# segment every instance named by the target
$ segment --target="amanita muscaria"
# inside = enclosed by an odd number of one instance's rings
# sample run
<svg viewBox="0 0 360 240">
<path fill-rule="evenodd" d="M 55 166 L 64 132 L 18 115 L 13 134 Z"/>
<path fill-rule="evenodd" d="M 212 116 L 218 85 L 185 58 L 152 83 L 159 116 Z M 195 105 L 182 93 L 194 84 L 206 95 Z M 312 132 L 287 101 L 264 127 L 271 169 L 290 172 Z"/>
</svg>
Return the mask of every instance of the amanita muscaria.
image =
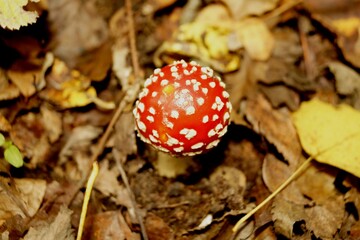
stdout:
<svg viewBox="0 0 360 240">
<path fill-rule="evenodd" d="M 208 67 L 203 67 L 193 61 L 188 63 L 182 60 L 175 62 L 160 69 L 155 69 L 154 73 L 145 81 L 144 87 L 133 111 L 135 118 L 139 137 L 145 142 L 150 144 L 159 150 L 179 156 L 191 156 L 202 153 L 212 148 L 218 144 L 222 136 L 226 133 L 230 120 L 230 115 L 232 107 L 229 98 L 229 94 L 225 89 L 225 85 L 219 77 L 215 76 L 213 70 Z"/>
</svg>

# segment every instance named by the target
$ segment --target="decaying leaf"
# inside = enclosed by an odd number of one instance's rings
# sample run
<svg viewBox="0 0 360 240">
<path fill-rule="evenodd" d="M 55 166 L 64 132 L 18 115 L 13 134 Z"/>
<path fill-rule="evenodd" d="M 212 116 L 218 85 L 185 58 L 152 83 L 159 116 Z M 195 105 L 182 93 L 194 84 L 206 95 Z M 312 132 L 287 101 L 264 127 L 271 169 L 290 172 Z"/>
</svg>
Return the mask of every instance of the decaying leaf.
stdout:
<svg viewBox="0 0 360 240">
<path fill-rule="evenodd" d="M 41 96 L 48 101 L 57 105 L 63 108 L 67 108 L 80 107 L 85 106 L 91 103 L 94 103 L 101 108 L 108 109 L 112 109 L 115 107 L 113 102 L 106 102 L 102 100 L 97 97 L 96 89 L 91 85 L 91 80 L 76 70 L 70 70 L 65 63 L 59 60 L 55 60 L 51 73 L 48 77 L 49 85 L 51 85 L 41 92 Z"/>
<path fill-rule="evenodd" d="M 290 191 L 300 197 L 306 196 L 308 202 L 301 202 L 293 201 L 294 195 L 291 199 L 282 194 L 277 196 L 274 201 L 272 211 L 275 228 L 277 232 L 291 239 L 302 238 L 311 238 L 311 235 L 323 239 L 332 239 L 340 228 L 345 214 L 345 205 L 344 196 L 339 193 L 335 186 L 336 169 L 330 169 L 324 168 L 324 165 L 315 164 L 308 167 L 308 169 L 293 182 L 285 191 Z"/>
<path fill-rule="evenodd" d="M 103 161 L 100 165 L 100 170 L 98 176 L 94 185 L 94 188 L 101 192 L 104 196 L 109 197 L 117 204 L 127 207 L 128 209 L 132 209 L 131 199 L 126 189 L 118 180 L 119 172 L 116 166 L 109 167 L 109 161 Z"/>
<path fill-rule="evenodd" d="M 245 112 L 246 116 L 249 121 L 253 126 L 255 131 L 264 135 L 267 140 L 271 143 L 274 144 L 278 151 L 279 151 L 294 169 L 297 165 L 301 156 L 301 147 L 297 137 L 295 128 L 294 128 L 293 124 L 289 118 L 290 114 L 287 110 L 281 111 L 273 109 L 270 104 L 262 95 L 258 95 L 255 99 L 249 99 L 246 104 L 246 108 Z"/>
<path fill-rule="evenodd" d="M 338 93 L 342 95 L 349 96 L 351 101 L 350 102 L 356 109 L 360 109 L 360 76 L 356 71 L 351 68 L 340 62 L 333 61 L 328 64 L 330 71 L 334 74 L 336 83 L 336 89 Z"/>
<path fill-rule="evenodd" d="M 231 18 L 223 5 L 217 4 L 215 5 L 210 5 L 202 9 L 194 21 L 180 26 L 173 39 L 164 43 L 157 51 L 155 55 L 154 61 L 156 65 L 161 66 L 164 61 L 168 63 L 172 55 L 180 55 L 189 58 L 193 57 L 211 66 L 215 69 L 221 72 L 230 72 L 239 68 L 240 64 L 240 57 L 232 51 L 237 50 L 242 47 L 249 53 L 250 57 L 256 60 L 267 60 L 270 56 L 274 47 L 274 38 L 270 31 L 263 21 L 257 18 L 249 18 L 238 21 Z"/>
<path fill-rule="evenodd" d="M 250 16 L 259 16 L 275 8 L 279 1 L 280 0 L 223 0 L 221 1 L 225 3 L 235 19 L 239 19 Z"/>
<path fill-rule="evenodd" d="M 315 19 L 316 19 L 331 31 L 337 34 L 338 41 L 337 41 L 339 45 L 342 50 L 344 57 L 355 66 L 360 67 L 360 63 L 359 59 L 360 55 L 360 49 L 359 45 L 360 41 L 360 35 L 359 31 L 360 27 L 360 18 L 359 16 L 360 6 L 359 2 L 353 0 L 345 1 L 335 1 L 329 2 L 325 0 L 315 2 L 310 0 L 305 1 L 305 6 L 311 13 Z"/>
<path fill-rule="evenodd" d="M 15 186 L 12 186 L 17 188 L 19 193 L 14 197 L 20 197 L 19 201 L 25 202 L 26 209 L 30 216 L 34 216 L 38 210 L 43 200 L 46 188 L 46 181 L 41 179 L 28 179 L 22 178 L 24 179 L 15 179 Z M 0 197 L 1 201 L 0 208 L 0 219 L 6 219 L 13 216 L 18 215 L 25 217 L 23 212 L 15 202 L 3 188 L 0 192 Z"/>
<path fill-rule="evenodd" d="M 71 227 L 71 219 L 72 211 L 64 206 L 59 209 L 60 210 L 58 214 L 52 222 L 43 222 L 35 227 L 31 227 L 26 235 L 25 234 L 24 240 L 37 240 L 48 239 L 67 240 L 71 240 L 75 239 L 73 230 Z"/>
<path fill-rule="evenodd" d="M 88 149 L 90 145 L 92 140 L 96 139 L 102 132 L 102 129 L 100 128 L 89 125 L 84 125 L 86 126 L 80 126 L 73 129 L 71 135 L 67 138 L 65 143 L 59 155 L 60 161 L 60 163 L 64 163 L 67 159 L 73 155 L 74 155 L 74 151 L 79 150 Z"/>
<path fill-rule="evenodd" d="M 152 213 L 148 213 L 146 217 L 145 222 L 146 229 L 149 237 L 150 239 L 159 240 L 174 239 L 174 235 L 173 231 L 166 223 L 163 219 Z"/>
<path fill-rule="evenodd" d="M 336 82 L 336 88 L 339 93 L 344 95 L 348 95 L 352 94 L 356 91 L 360 91 L 360 76 L 356 71 L 351 68 L 340 62 L 332 62 L 328 64 L 330 71 L 334 74 Z"/>
<path fill-rule="evenodd" d="M 173 39 L 164 43 L 156 52 L 154 61 L 156 65 L 161 66 L 167 55 L 179 54 L 185 57 L 194 57 L 210 65 L 217 70 L 223 72 L 227 72 L 232 71 L 238 68 L 240 63 L 240 59 L 237 55 L 230 52 L 227 45 L 229 36 L 232 30 L 229 17 L 224 6 L 218 4 L 206 7 L 199 13 L 199 15 L 195 21 L 181 25 L 175 34 Z M 203 17 L 202 15 L 208 16 L 211 15 L 211 17 Z"/>
<path fill-rule="evenodd" d="M 275 42 L 272 34 L 267 27 L 263 21 L 257 18 L 247 18 L 236 23 L 235 30 L 236 35 L 239 40 L 243 45 L 245 49 L 249 54 L 252 59 L 257 60 L 267 60 L 270 56 L 273 50 Z"/>
<path fill-rule="evenodd" d="M 7 132 L 11 130 L 11 125 L 7 119 L 0 113 L 0 131 L 3 132 Z"/>
<path fill-rule="evenodd" d="M 302 103 L 299 109 L 292 115 L 295 126 L 299 135 L 301 144 L 306 152 L 312 156 L 318 161 L 337 167 L 360 177 L 360 118 L 360 112 L 348 106 L 343 104 L 336 107 L 316 99 Z"/>
<path fill-rule="evenodd" d="M 54 55 L 64 60 L 71 67 L 75 66 L 79 57 L 86 51 L 93 50 L 103 44 L 106 40 L 108 36 L 108 29 L 105 20 L 101 18 L 94 3 L 95 2 L 85 2 L 78 0 L 73 1 L 61 0 L 49 0 L 49 18 L 51 26 L 55 33 L 54 36 L 54 41 L 56 41 L 56 46 L 54 50 Z"/>
<path fill-rule="evenodd" d="M 29 0 L 2 0 L 0 3 L 0 26 L 4 28 L 7 28 L 11 30 L 17 30 L 22 26 L 26 26 L 29 24 L 35 23 L 38 16 L 37 12 L 32 12 L 26 11 L 22 8 L 28 3 Z M 41 0 L 30 0 L 30 1 L 34 2 L 38 2 Z"/>
<path fill-rule="evenodd" d="M 131 228 L 127 225 L 130 224 L 125 220 L 122 211 L 107 211 L 93 215 L 89 215 L 87 219 L 86 218 L 85 229 L 83 239 L 88 239 L 99 240 L 108 239 L 127 240 L 127 239 L 140 240 L 140 237 L 138 233 L 132 232 Z"/>
</svg>

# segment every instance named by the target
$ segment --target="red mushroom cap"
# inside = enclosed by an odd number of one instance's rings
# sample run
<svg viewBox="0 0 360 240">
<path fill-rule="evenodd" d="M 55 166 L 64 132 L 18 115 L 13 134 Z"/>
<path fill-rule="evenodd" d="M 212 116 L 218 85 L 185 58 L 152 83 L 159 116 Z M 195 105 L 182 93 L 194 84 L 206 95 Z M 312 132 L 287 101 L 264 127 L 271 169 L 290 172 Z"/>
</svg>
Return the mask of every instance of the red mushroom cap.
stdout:
<svg viewBox="0 0 360 240">
<path fill-rule="evenodd" d="M 156 69 L 153 74 L 146 80 L 142 91 L 139 95 L 139 99 L 136 103 L 134 114 L 139 137 L 145 142 L 149 143 L 161 151 L 169 152 L 174 155 L 192 156 L 203 152 L 210 149 L 218 144 L 222 136 L 226 133 L 230 120 L 231 104 L 229 101 L 229 94 L 225 90 L 225 85 L 219 77 L 214 76 L 213 70 L 208 67 L 202 67 L 193 61 L 189 63 L 182 60 L 175 62 L 160 69 Z"/>
</svg>

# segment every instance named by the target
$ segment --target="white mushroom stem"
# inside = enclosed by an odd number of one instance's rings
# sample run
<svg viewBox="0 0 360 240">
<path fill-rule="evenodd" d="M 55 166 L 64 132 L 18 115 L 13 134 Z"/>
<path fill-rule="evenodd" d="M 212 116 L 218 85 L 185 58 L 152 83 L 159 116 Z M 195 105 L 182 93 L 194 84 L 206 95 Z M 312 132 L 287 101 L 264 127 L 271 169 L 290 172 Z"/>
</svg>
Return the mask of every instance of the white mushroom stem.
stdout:
<svg viewBox="0 0 360 240">
<path fill-rule="evenodd" d="M 157 159 L 153 162 L 153 164 L 159 175 L 164 177 L 173 178 L 186 173 L 190 165 L 192 165 L 193 160 L 192 157 L 176 157 L 164 152 L 160 151 L 158 151 L 158 155 Z"/>
</svg>

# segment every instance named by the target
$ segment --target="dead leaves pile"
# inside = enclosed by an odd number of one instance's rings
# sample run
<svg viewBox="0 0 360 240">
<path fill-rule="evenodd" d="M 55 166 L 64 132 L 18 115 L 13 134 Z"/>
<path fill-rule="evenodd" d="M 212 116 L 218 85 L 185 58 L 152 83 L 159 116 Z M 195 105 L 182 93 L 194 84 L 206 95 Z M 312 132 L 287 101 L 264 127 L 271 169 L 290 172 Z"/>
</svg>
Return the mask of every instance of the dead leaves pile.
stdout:
<svg viewBox="0 0 360 240">
<path fill-rule="evenodd" d="M 230 131 L 217 149 L 192 161 L 173 179 L 164 178 L 163 167 L 153 164 L 157 156 L 154 151 L 136 140 L 130 102 L 120 117 L 100 159 L 100 171 L 94 187 L 84 234 L 86 239 L 104 239 L 114 235 L 118 239 L 141 239 L 140 227 L 142 223 L 150 239 L 229 239 L 235 235 L 239 239 L 267 238 L 272 239 L 282 236 L 291 239 L 358 239 L 360 226 L 358 214 L 360 207 L 359 177 L 360 95 L 359 5 L 358 1 L 262 0 L 225 0 L 212 2 L 191 0 L 182 3 L 172 0 L 133 1 L 139 59 L 141 67 L 140 75 L 152 72 L 153 68 L 181 59 L 194 60 L 214 68 L 226 83 L 234 109 Z M 122 103 L 122 97 L 136 94 L 134 70 L 130 63 L 129 30 L 125 8 L 119 1 L 68 1 L 62 0 L 16 1 L 4 0 L 0 4 L 0 51 L 6 54 L 0 58 L 0 129 L 21 151 L 25 158 L 25 168 L 16 171 L 2 161 L 0 168 L 1 205 L 0 210 L 1 239 L 74 239 L 84 195 L 82 190 L 91 166 L 90 158 L 96 150 L 96 144 L 108 124 L 116 104 Z M 311 165 L 273 200 L 257 213 L 236 234 L 231 231 L 237 220 L 279 187 L 309 156 L 314 158 Z M 119 162 L 123 164 L 139 210 L 135 207 L 131 193 L 126 188 Z"/>
</svg>

